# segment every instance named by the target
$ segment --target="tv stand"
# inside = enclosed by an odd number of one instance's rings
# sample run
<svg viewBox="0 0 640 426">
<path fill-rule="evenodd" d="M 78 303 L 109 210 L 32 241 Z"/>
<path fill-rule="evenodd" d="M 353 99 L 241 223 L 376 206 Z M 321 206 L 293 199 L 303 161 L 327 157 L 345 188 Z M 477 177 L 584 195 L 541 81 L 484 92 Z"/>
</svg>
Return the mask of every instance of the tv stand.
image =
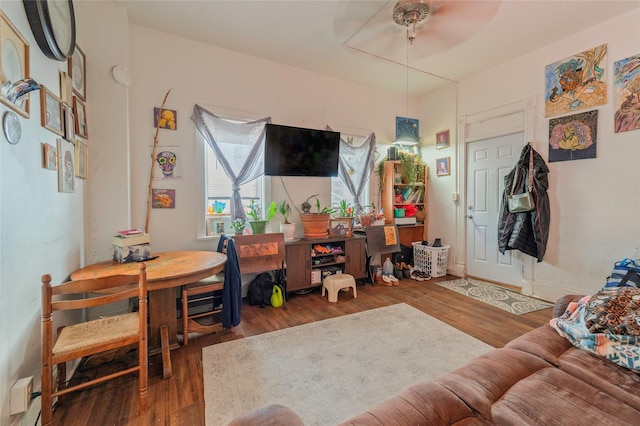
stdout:
<svg viewBox="0 0 640 426">
<path fill-rule="evenodd" d="M 366 279 L 366 263 L 365 238 L 360 236 L 350 237 L 332 237 L 316 239 L 303 239 L 286 243 L 287 285 L 287 292 L 293 292 L 322 286 L 323 275 L 338 271 L 351 275 L 356 279 Z"/>
</svg>

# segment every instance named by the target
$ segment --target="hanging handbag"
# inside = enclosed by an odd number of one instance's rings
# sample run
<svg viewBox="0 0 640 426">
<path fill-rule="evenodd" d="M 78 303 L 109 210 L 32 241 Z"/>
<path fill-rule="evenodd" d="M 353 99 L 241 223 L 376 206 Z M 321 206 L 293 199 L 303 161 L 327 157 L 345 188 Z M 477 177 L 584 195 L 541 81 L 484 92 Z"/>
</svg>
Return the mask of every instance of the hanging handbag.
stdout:
<svg viewBox="0 0 640 426">
<path fill-rule="evenodd" d="M 514 194 L 519 178 L 519 168 L 517 165 L 516 170 L 512 184 L 511 192 L 508 196 L 508 208 L 509 212 L 514 213 L 527 212 L 534 209 L 535 205 L 532 193 L 533 185 L 533 149 L 530 145 L 530 152 L 528 176 L 528 184 L 525 192 L 520 194 Z"/>
</svg>

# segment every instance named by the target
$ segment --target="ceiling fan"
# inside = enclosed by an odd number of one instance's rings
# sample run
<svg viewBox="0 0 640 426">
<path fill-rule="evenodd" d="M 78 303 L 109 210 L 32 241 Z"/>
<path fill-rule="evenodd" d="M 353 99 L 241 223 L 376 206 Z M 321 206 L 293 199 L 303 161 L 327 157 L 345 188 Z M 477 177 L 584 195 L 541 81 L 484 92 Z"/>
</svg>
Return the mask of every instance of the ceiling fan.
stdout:
<svg viewBox="0 0 640 426">
<path fill-rule="evenodd" d="M 334 19 L 334 30 L 338 36 L 346 39 L 345 48 L 395 62 L 403 63 L 407 38 L 412 44 L 412 59 L 417 61 L 450 49 L 470 38 L 494 17 L 503 0 L 413 0 L 381 1 L 349 1 L 343 1 Z"/>
</svg>

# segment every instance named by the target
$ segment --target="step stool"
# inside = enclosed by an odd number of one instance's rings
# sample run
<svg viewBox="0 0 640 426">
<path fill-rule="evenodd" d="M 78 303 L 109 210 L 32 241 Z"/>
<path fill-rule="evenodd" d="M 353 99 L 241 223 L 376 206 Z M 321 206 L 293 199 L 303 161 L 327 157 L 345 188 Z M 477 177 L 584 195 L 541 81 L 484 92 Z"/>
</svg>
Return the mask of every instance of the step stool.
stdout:
<svg viewBox="0 0 640 426">
<path fill-rule="evenodd" d="M 356 288 L 356 281 L 352 275 L 342 273 L 344 274 L 338 274 L 330 275 L 325 278 L 323 282 L 322 293 L 323 298 L 326 290 L 328 293 L 328 302 L 337 302 L 338 296 L 338 292 L 342 289 L 351 287 L 353 290 L 354 299 L 357 297 Z"/>
</svg>

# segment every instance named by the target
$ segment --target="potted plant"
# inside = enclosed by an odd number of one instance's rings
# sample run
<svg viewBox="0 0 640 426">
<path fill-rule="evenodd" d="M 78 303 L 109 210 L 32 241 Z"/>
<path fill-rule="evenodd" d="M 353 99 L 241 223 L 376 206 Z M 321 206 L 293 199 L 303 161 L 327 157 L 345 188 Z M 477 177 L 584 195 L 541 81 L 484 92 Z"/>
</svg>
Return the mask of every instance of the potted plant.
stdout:
<svg viewBox="0 0 640 426">
<path fill-rule="evenodd" d="M 307 200 L 301 204 L 303 214 L 301 214 L 301 218 L 304 229 L 304 234 L 305 238 L 325 238 L 329 235 L 327 231 L 330 217 L 336 210 L 329 207 L 322 207 L 317 193 L 307 198 Z M 311 213 L 312 205 L 308 202 L 312 199 L 315 199 L 316 213 Z"/>
<path fill-rule="evenodd" d="M 399 150 L 400 166 L 400 171 L 402 179 L 402 183 L 410 184 L 416 182 L 417 176 L 417 166 L 421 160 L 414 154 Z"/>
<path fill-rule="evenodd" d="M 280 230 L 284 235 L 285 240 L 293 240 L 295 232 L 295 224 L 290 222 L 289 219 L 291 215 L 291 210 L 290 206 L 285 199 L 280 203 L 276 205 L 277 215 L 281 218 L 282 222 L 280 225 Z"/>
<path fill-rule="evenodd" d="M 235 235 L 243 235 L 243 232 L 246 226 L 245 222 L 241 219 L 235 219 L 235 220 L 231 222 L 231 226 L 234 230 L 235 231 Z"/>
<path fill-rule="evenodd" d="M 272 201 L 266 215 L 265 219 L 262 218 L 262 209 L 255 199 L 252 199 L 247 207 L 247 215 L 250 218 L 249 223 L 251 227 L 253 234 L 264 234 L 266 229 L 266 224 L 275 216 L 276 212 L 275 202 Z"/>
</svg>

